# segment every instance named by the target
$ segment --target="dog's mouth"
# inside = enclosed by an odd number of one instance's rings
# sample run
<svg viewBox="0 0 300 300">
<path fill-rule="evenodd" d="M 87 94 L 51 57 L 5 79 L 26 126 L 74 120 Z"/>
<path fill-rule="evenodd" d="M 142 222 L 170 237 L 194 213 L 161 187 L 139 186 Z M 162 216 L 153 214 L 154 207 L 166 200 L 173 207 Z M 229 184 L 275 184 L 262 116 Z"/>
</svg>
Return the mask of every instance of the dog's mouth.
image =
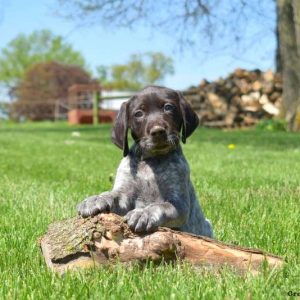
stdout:
<svg viewBox="0 0 300 300">
<path fill-rule="evenodd" d="M 147 156 L 147 157 L 160 155 L 164 155 L 172 151 L 178 147 L 180 140 L 179 136 L 175 133 L 173 133 L 166 135 L 166 138 L 162 139 L 154 139 L 150 137 L 145 137 L 139 140 L 138 143 L 140 150 L 141 151 L 143 156 Z"/>
</svg>

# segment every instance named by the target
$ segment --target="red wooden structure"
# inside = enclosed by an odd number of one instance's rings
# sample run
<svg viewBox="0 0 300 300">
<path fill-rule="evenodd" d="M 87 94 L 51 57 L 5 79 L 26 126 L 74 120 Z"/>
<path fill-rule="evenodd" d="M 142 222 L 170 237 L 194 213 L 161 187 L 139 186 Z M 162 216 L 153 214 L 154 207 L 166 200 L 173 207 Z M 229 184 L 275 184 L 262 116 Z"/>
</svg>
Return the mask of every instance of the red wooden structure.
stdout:
<svg viewBox="0 0 300 300">
<path fill-rule="evenodd" d="M 95 82 L 88 84 L 76 84 L 71 86 L 68 91 L 68 105 L 70 109 L 68 113 L 68 120 L 69 124 L 73 125 L 80 124 L 93 124 L 93 101 L 94 97 L 100 98 L 101 92 L 101 87 L 99 83 Z M 115 120 L 117 113 L 116 111 L 99 109 L 98 112 L 98 122 L 105 123 L 111 123 Z"/>
</svg>

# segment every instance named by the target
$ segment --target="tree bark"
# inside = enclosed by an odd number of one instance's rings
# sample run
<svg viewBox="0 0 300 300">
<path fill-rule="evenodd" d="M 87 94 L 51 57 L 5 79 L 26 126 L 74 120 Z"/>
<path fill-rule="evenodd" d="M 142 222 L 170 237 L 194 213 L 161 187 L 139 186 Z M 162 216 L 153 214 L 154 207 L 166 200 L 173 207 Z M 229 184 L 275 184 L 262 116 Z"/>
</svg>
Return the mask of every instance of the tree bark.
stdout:
<svg viewBox="0 0 300 300">
<path fill-rule="evenodd" d="M 157 263 L 163 262 L 184 260 L 196 266 L 221 267 L 227 265 L 240 273 L 251 272 L 256 275 L 261 269 L 262 264 L 266 263 L 271 269 L 283 265 L 283 260 L 277 256 L 265 253 L 261 250 L 245 248 L 229 245 L 209 238 L 176 231 L 166 228 L 161 228 L 152 234 L 137 234 L 132 232 L 121 216 L 113 214 L 102 214 L 91 218 L 84 219 L 79 217 L 57 222 L 50 225 L 48 231 L 40 240 L 40 245 L 47 264 L 52 270 L 61 273 L 71 269 L 92 267 L 117 262 L 126 263 L 133 262 L 144 263 L 148 261 L 153 261 Z"/>
<path fill-rule="evenodd" d="M 279 26 L 279 5 L 277 0 L 276 9 L 276 26 L 275 31 L 276 41 L 276 45 L 275 62 L 276 72 L 281 74 L 282 76 L 282 65 L 280 49 L 280 43 Z"/>
<path fill-rule="evenodd" d="M 300 129 L 300 0 L 277 0 L 278 14 L 278 23 L 280 47 L 280 55 L 282 67 L 283 85 L 283 112 L 288 123 L 289 129 L 295 131 Z"/>
</svg>

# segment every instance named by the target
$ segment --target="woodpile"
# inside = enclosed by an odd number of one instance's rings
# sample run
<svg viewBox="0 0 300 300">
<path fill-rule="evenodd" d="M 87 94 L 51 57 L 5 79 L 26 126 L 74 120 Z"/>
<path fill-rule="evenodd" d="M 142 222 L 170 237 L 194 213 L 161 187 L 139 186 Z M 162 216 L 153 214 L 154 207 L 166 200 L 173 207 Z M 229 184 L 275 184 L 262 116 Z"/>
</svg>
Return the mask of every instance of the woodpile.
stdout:
<svg viewBox="0 0 300 300">
<path fill-rule="evenodd" d="M 237 69 L 225 79 L 221 78 L 215 81 L 211 82 L 203 80 L 198 87 L 189 89 L 183 93 L 199 116 L 201 125 L 207 127 L 228 128 L 250 126 L 255 125 L 260 119 L 269 119 L 278 116 L 282 99 L 282 80 L 279 74 L 270 71 L 263 72 L 259 70 L 250 71 L 242 69 Z"/>
</svg>

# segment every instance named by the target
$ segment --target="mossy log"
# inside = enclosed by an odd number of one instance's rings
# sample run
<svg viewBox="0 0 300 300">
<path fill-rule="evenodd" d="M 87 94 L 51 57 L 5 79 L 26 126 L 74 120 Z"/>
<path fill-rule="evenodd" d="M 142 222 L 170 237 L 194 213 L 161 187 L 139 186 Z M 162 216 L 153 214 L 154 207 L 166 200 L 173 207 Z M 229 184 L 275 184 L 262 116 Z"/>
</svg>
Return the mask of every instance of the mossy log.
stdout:
<svg viewBox="0 0 300 300">
<path fill-rule="evenodd" d="M 259 272 L 264 262 L 271 268 L 279 267 L 284 263 L 281 258 L 272 254 L 268 254 L 261 250 L 229 245 L 213 239 L 172 230 L 168 228 L 159 228 L 157 232 L 146 234 L 138 234 L 131 231 L 122 217 L 114 214 L 101 214 L 94 217 L 84 219 L 80 217 L 73 218 L 56 222 L 50 225 L 48 231 L 40 240 L 40 245 L 47 264 L 52 270 L 61 273 L 71 269 L 93 267 L 118 262 L 124 263 L 135 262 L 144 263 L 150 260 L 158 263 L 162 261 L 186 261 L 196 266 L 221 267 L 225 265 L 234 269 L 240 273 L 251 272 L 255 274 Z"/>
</svg>

